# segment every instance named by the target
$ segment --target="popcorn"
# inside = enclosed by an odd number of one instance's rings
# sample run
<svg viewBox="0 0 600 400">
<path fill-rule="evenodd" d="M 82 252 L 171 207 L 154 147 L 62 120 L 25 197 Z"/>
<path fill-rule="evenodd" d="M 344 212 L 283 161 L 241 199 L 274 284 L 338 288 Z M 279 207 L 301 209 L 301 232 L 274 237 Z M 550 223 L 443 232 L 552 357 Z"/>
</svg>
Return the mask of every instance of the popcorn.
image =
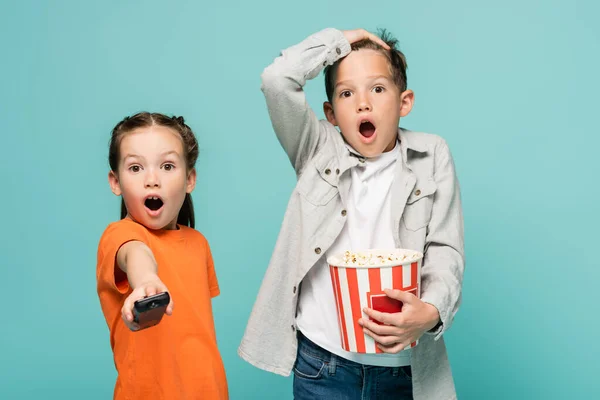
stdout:
<svg viewBox="0 0 600 400">
<path fill-rule="evenodd" d="M 360 267 L 369 266 L 383 266 L 398 265 L 418 260 L 423 256 L 419 253 L 414 251 L 398 249 L 389 251 L 373 250 L 359 251 L 355 252 L 349 251 L 345 251 L 342 255 L 330 257 L 329 263 L 332 265 L 343 266 L 356 266 Z"/>
</svg>

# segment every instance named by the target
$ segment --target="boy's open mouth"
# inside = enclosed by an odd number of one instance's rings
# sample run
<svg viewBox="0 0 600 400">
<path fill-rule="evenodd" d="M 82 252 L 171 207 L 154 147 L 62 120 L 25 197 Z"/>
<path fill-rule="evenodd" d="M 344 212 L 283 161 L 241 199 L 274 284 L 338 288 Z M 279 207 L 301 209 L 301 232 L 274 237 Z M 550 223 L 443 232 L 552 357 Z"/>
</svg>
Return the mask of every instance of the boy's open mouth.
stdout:
<svg viewBox="0 0 600 400">
<path fill-rule="evenodd" d="M 361 122 L 359 127 L 359 131 L 362 136 L 366 138 L 369 138 L 374 135 L 376 129 L 374 125 L 371 121 L 366 120 Z"/>
<path fill-rule="evenodd" d="M 152 211 L 156 211 L 160 209 L 163 205 L 163 200 L 156 196 L 150 196 L 148 197 L 147 197 L 144 203 L 146 207 Z"/>
</svg>

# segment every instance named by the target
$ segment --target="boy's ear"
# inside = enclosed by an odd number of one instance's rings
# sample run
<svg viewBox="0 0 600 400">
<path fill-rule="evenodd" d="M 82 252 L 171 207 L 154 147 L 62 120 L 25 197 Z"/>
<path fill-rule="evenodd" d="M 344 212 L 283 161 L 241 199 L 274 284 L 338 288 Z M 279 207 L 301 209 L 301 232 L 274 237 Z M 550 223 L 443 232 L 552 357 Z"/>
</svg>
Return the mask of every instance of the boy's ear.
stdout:
<svg viewBox="0 0 600 400">
<path fill-rule="evenodd" d="M 108 180 L 112 191 L 116 196 L 120 196 L 122 193 L 119 182 L 117 174 L 113 171 L 111 170 L 108 175 Z"/>
<path fill-rule="evenodd" d="M 333 108 L 333 105 L 329 102 L 324 102 L 323 105 L 324 115 L 325 113 L 326 118 L 332 125 L 336 126 L 338 125 L 335 116 Z"/>
<path fill-rule="evenodd" d="M 400 116 L 401 118 L 407 116 L 410 112 L 411 111 L 414 104 L 414 92 L 411 90 L 406 90 L 401 94 L 400 109 Z"/>
<path fill-rule="evenodd" d="M 193 168 L 188 174 L 187 178 L 186 189 L 186 193 L 190 193 L 194 190 L 196 183 L 197 174 L 195 168 Z"/>
</svg>

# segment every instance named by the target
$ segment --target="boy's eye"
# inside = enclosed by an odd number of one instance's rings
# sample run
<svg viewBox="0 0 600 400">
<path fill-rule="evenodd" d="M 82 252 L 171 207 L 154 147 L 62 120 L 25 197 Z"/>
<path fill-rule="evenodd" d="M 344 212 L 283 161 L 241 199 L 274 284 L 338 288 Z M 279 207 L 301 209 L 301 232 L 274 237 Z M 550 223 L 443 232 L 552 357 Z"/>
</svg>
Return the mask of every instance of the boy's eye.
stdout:
<svg viewBox="0 0 600 400">
<path fill-rule="evenodd" d="M 133 165 L 129 167 L 129 169 L 130 171 L 135 173 L 139 172 L 141 168 L 140 167 L 139 165 Z"/>
<path fill-rule="evenodd" d="M 340 92 L 340 97 L 344 98 L 345 97 L 349 97 L 351 96 L 351 92 L 347 90 Z"/>
<path fill-rule="evenodd" d="M 383 89 L 385 88 L 381 86 L 377 86 L 373 88 L 373 91 L 376 93 L 383 93 L 385 89 Z"/>
<path fill-rule="evenodd" d="M 164 164 L 163 167 L 165 170 L 166 171 L 170 171 L 176 167 L 172 164 Z"/>
</svg>

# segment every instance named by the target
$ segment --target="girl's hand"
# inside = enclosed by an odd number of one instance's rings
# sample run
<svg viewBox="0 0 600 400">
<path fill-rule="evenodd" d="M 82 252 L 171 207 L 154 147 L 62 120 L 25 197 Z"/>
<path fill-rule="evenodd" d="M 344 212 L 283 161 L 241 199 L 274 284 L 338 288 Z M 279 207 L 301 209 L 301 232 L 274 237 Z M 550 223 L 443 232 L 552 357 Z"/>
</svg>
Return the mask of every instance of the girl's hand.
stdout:
<svg viewBox="0 0 600 400">
<path fill-rule="evenodd" d="M 360 318 L 359 323 L 363 328 L 364 332 L 374 339 L 378 347 L 385 353 L 398 353 L 420 338 L 423 334 L 436 326 L 439 320 L 439 312 L 433 305 L 423 302 L 413 294 L 399 290 L 386 289 L 385 292 L 388 297 L 401 301 L 403 303 L 402 312 L 394 313 L 385 313 L 367 308 L 363 309 L 366 314 L 373 319 L 383 323 L 385 325 L 379 325 L 365 318 Z"/>
<path fill-rule="evenodd" d="M 128 328 L 133 331 L 139 330 L 139 325 L 133 321 L 133 309 L 135 301 L 163 292 L 168 292 L 167 288 L 157 275 L 151 274 L 139 285 L 131 293 L 124 302 L 121 312 L 123 320 Z M 166 314 L 170 316 L 172 314 L 174 306 L 173 300 L 171 295 L 171 300 L 166 310 Z"/>
<path fill-rule="evenodd" d="M 363 29 L 352 30 L 342 31 L 342 32 L 350 44 L 366 39 L 368 39 L 378 44 L 388 51 L 391 48 L 382 40 L 377 36 Z"/>
</svg>

